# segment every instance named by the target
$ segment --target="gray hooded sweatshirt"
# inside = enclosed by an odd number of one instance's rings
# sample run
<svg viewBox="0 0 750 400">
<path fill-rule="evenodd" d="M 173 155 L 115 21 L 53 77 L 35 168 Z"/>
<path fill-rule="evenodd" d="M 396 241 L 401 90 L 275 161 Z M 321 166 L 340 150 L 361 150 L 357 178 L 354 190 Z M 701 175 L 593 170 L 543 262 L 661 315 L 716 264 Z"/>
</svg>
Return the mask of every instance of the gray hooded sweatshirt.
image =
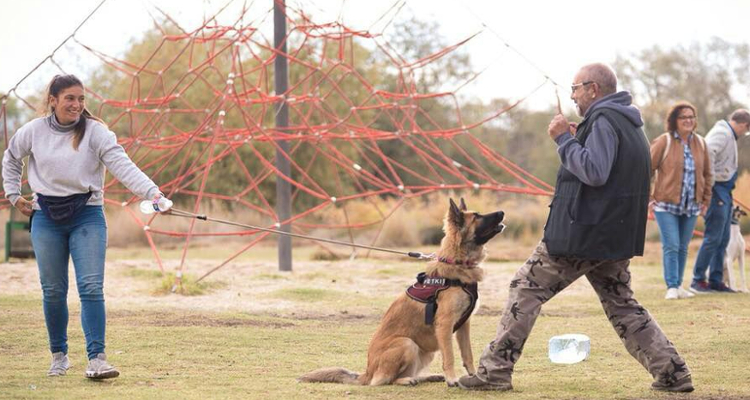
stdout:
<svg viewBox="0 0 750 400">
<path fill-rule="evenodd" d="M 61 126 L 49 120 L 50 116 L 33 120 L 21 127 L 10 140 L 2 161 L 3 186 L 6 198 L 14 205 L 21 194 L 21 180 L 25 157 L 29 156 L 28 179 L 32 192 L 50 196 L 67 196 L 91 191 L 92 195 L 86 205 L 103 205 L 103 195 L 105 168 L 131 191 L 142 198 L 151 199 L 160 193 L 157 185 L 134 164 L 117 141 L 117 136 L 103 124 L 91 119 L 87 121 L 86 131 L 77 151 L 72 146 L 73 131 L 71 126 Z M 39 210 L 38 206 L 35 194 L 33 208 Z"/>
<path fill-rule="evenodd" d="M 585 146 L 581 145 L 569 132 L 558 136 L 555 140 L 558 145 L 558 153 L 563 167 L 573 174 L 585 184 L 591 186 L 600 186 L 606 183 L 617 155 L 618 139 L 613 127 L 605 118 L 597 118 L 593 123 L 593 129 L 586 141 Z M 644 123 L 639 109 L 632 104 L 632 95 L 626 91 L 622 91 L 603 97 L 592 104 L 586 112 L 584 118 L 590 115 L 595 110 L 601 108 L 611 109 L 623 115 L 637 127 L 642 127 Z"/>
</svg>

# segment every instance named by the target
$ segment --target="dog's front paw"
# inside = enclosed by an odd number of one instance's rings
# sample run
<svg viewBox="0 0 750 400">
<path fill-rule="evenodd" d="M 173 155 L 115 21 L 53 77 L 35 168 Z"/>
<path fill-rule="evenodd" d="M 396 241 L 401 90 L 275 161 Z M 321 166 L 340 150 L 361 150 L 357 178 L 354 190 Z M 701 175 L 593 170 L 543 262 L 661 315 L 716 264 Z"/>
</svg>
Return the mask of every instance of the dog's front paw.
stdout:
<svg viewBox="0 0 750 400">
<path fill-rule="evenodd" d="M 415 378 L 401 378 L 394 381 L 394 384 L 404 386 L 416 386 L 419 382 L 419 380 Z"/>
<path fill-rule="evenodd" d="M 446 379 L 446 383 L 448 387 L 457 387 L 458 385 L 458 380 L 456 379 L 450 379 L 452 380 Z"/>
</svg>

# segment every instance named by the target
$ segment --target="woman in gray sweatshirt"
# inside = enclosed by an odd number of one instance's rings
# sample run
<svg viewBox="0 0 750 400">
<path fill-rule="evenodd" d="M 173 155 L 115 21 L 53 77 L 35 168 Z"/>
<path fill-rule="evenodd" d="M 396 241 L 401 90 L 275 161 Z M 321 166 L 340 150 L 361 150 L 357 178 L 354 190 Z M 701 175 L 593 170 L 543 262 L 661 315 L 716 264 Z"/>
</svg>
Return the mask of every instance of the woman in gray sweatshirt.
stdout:
<svg viewBox="0 0 750 400">
<path fill-rule="evenodd" d="M 115 378 L 120 372 L 107 362 L 104 351 L 106 322 L 103 289 L 107 228 L 103 210 L 103 193 L 105 169 L 136 195 L 157 202 L 163 195 L 156 184 L 133 163 L 119 144 L 115 134 L 99 119 L 93 116 L 85 107 L 84 89 L 81 81 L 73 75 L 56 75 L 50 83 L 47 92 L 46 116 L 32 120 L 20 128 L 11 139 L 2 160 L 2 173 L 5 196 L 23 214 L 31 217 L 31 238 L 39 270 L 43 296 L 43 307 L 53 361 L 47 375 L 52 376 L 65 375 L 69 367 L 67 339 L 68 310 L 67 303 L 68 279 L 68 259 L 72 256 L 81 305 L 81 321 L 86 341 L 89 362 L 85 374 L 90 379 Z M 28 200 L 21 196 L 21 180 L 25 157 L 28 157 L 28 182 L 34 194 L 32 200 Z"/>
</svg>

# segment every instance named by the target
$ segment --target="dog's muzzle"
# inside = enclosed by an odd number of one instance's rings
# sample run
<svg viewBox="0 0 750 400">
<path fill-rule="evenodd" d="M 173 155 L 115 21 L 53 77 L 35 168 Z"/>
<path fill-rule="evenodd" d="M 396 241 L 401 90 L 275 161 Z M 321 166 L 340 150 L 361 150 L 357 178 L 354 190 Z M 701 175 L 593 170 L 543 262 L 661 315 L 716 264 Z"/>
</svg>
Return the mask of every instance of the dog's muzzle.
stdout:
<svg viewBox="0 0 750 400">
<path fill-rule="evenodd" d="M 482 220 L 476 231 L 475 238 L 475 243 L 478 245 L 482 245 L 486 243 L 496 235 L 502 232 L 505 228 L 505 226 L 502 222 L 504 219 L 504 213 L 501 211 L 490 214 L 481 216 Z"/>
</svg>

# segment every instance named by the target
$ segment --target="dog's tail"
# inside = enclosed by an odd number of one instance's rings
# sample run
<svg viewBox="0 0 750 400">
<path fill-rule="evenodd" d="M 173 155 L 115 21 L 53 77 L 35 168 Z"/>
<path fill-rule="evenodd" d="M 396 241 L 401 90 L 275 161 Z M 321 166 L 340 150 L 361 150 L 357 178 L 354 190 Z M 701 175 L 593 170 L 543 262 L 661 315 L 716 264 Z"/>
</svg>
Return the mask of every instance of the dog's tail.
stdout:
<svg viewBox="0 0 750 400">
<path fill-rule="evenodd" d="M 357 385 L 361 384 L 359 381 L 360 374 L 348 370 L 340 367 L 333 367 L 329 368 L 324 368 L 309 372 L 297 378 L 297 382 L 324 383 L 334 383 L 353 384 Z"/>
</svg>

